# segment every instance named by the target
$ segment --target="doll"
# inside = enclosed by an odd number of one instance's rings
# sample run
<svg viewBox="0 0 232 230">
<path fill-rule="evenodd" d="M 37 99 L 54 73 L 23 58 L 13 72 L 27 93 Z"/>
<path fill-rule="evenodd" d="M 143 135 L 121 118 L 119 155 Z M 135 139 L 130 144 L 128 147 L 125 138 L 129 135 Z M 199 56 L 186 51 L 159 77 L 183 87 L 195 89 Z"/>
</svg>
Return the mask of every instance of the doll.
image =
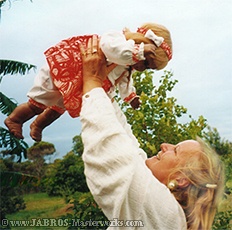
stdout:
<svg viewBox="0 0 232 230">
<path fill-rule="evenodd" d="M 69 38 L 48 49 L 45 53 L 48 65 L 41 68 L 35 79 L 33 86 L 27 95 L 29 98 L 28 102 L 22 104 L 16 107 L 14 111 L 6 118 L 5 123 L 11 133 L 18 139 L 23 139 L 22 130 L 23 123 L 35 116 L 38 115 L 30 126 L 30 135 L 34 141 L 41 141 L 43 129 L 56 120 L 67 110 L 70 116 L 74 118 L 79 116 L 82 102 L 82 59 L 79 46 L 80 43 L 86 45 L 89 38 L 94 35 L 83 35 Z M 99 37 L 99 41 L 100 47 L 106 58 L 108 65 L 113 63 L 117 65 L 108 75 L 102 86 L 111 99 L 115 96 L 115 89 L 118 88 L 121 98 L 135 109 L 139 107 L 140 103 L 139 98 L 133 85 L 132 74 L 134 70 L 143 71 L 148 68 L 159 70 L 164 68 L 172 57 L 172 44 L 169 31 L 163 26 L 152 23 L 146 23 L 139 28 L 136 32 L 132 32 L 128 29 L 124 29 L 122 32 L 112 31 L 106 33 Z"/>
</svg>

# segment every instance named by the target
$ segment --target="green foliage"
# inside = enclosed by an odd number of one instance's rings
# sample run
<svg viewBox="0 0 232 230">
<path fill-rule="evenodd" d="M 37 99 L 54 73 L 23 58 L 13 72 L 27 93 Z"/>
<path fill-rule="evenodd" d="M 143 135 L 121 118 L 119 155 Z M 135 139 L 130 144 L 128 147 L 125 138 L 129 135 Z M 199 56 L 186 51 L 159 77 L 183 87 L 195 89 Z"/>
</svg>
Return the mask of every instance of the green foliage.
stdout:
<svg viewBox="0 0 232 230">
<path fill-rule="evenodd" d="M 229 155 L 220 157 L 223 161 L 226 167 L 225 168 L 225 177 L 226 175 L 225 182 L 226 182 L 225 185 L 227 193 L 231 193 L 232 195 L 232 154 Z"/>
<path fill-rule="evenodd" d="M 90 220 L 94 221 L 98 221 L 94 227 L 94 229 L 106 229 L 106 227 L 109 223 L 109 222 L 103 213 L 94 200 L 92 195 L 90 192 L 86 193 L 78 193 L 78 192 L 73 195 L 73 199 L 69 202 L 74 205 L 72 209 L 75 213 L 64 216 L 64 218 L 69 218 L 70 220 L 70 227 L 67 229 L 73 229 L 73 226 L 75 226 L 75 221 L 77 222 L 76 225 L 80 227 L 74 229 L 90 229 L 89 222 Z M 102 224 L 104 221 L 105 225 L 103 227 Z"/>
<path fill-rule="evenodd" d="M 1 220 L 6 218 L 6 215 L 18 212 L 18 211 L 26 208 L 25 203 L 21 194 L 26 186 L 30 185 L 30 188 L 34 186 L 39 182 L 38 178 L 35 177 L 30 175 L 14 172 L 1 171 L 0 176 L 1 183 L 0 194 L 0 212 Z"/>
<path fill-rule="evenodd" d="M 221 203 L 219 207 L 219 209 L 214 221 L 213 230 L 216 229 L 232 229 L 232 193 L 230 194 L 225 194 L 225 198 Z"/>
<path fill-rule="evenodd" d="M 232 143 L 227 140 L 225 140 L 221 138 L 219 133 L 216 128 L 207 127 L 208 129 L 204 136 L 205 138 L 211 145 L 220 156 L 225 155 L 230 156 L 228 155 L 232 154 Z"/>
<path fill-rule="evenodd" d="M 0 147 L 4 149 L 0 152 L 4 155 L 17 155 L 20 159 L 17 161 L 21 161 L 22 157 L 22 153 L 26 159 L 27 155 L 26 149 L 28 148 L 28 147 L 27 143 L 22 140 L 19 140 L 12 135 L 11 136 L 10 132 L 2 127 L 0 127 Z M 33 65 L 21 62 L 14 61 L 10 60 L 0 60 L 0 81 L 1 83 L 3 77 L 8 74 L 25 74 L 32 69 L 33 69 L 37 68 Z M 8 115 L 12 112 L 17 105 L 17 104 L 14 100 L 9 98 L 1 92 L 0 97 L 0 109 L 3 114 Z M 2 1 L 0 6 L 1 8 L 2 4 L 6 1 Z"/>
<path fill-rule="evenodd" d="M 52 155 L 56 151 L 55 147 L 52 143 L 41 141 L 40 142 L 36 142 L 29 148 L 28 149 L 27 154 L 29 159 L 34 161 L 34 160 L 43 158 L 48 155 Z"/>
<path fill-rule="evenodd" d="M 68 198 L 70 194 L 72 194 L 77 191 L 82 192 L 88 192 L 88 188 L 86 182 L 84 174 L 84 165 L 82 160 L 80 156 L 75 155 L 73 152 L 69 152 L 62 160 L 57 160 L 52 164 L 48 166 L 46 174 L 46 177 L 43 183 L 46 188 L 46 192 L 50 195 L 57 196 L 62 195 Z"/>
<path fill-rule="evenodd" d="M 176 104 L 177 99 L 169 96 L 169 94 L 177 83 L 177 80 L 172 79 L 173 74 L 169 71 L 165 71 L 159 82 L 159 85 L 154 85 L 153 80 L 153 72 L 147 70 L 143 72 L 135 72 L 133 76 L 137 92 L 140 96 L 141 104 L 140 109 L 134 110 L 126 104 L 122 102 L 122 107 L 127 117 L 128 121 L 132 126 L 133 133 L 137 138 L 142 148 L 147 152 L 148 156 L 155 155 L 158 151 L 162 142 L 174 143 L 174 144 L 187 139 L 194 139 L 198 136 L 202 136 L 202 132 L 206 125 L 206 120 L 202 115 L 196 120 L 189 116 L 190 121 L 185 124 L 181 124 L 178 119 L 187 114 L 187 110 L 184 106 Z"/>
<path fill-rule="evenodd" d="M 10 60 L 0 60 L 0 83 L 1 81 L 3 76 L 10 74 L 10 75 L 19 74 L 24 75 L 30 71 L 31 69 L 35 69 L 36 67 L 36 66 L 29 64 L 21 62 Z"/>
<path fill-rule="evenodd" d="M 16 108 L 17 104 L 17 103 L 13 101 L 15 99 L 11 99 L 6 96 L 2 93 L 0 91 L 0 108 L 1 112 L 5 115 L 8 115 Z"/>
<path fill-rule="evenodd" d="M 0 198 L 0 218 L 1 220 L 6 218 L 6 215 L 9 214 L 17 212 L 20 210 L 25 209 L 26 206 L 22 197 L 20 194 L 19 188 L 7 186 L 1 186 L 0 190 L 1 194 Z"/>
<path fill-rule="evenodd" d="M 80 135 L 78 135 L 74 137 L 73 140 L 73 147 L 72 151 L 79 156 L 81 156 L 83 152 L 84 149 L 83 146 L 82 140 Z"/>
<path fill-rule="evenodd" d="M 10 132 L 2 127 L 0 127 L 0 148 L 2 149 L 1 152 L 4 156 L 7 155 L 14 155 L 18 156 L 18 162 L 20 162 L 22 158 L 22 154 L 23 155 L 25 159 L 27 156 L 27 150 L 28 146 L 27 143 L 14 137 Z"/>
<path fill-rule="evenodd" d="M 89 229 L 89 226 L 85 225 L 85 221 L 95 220 L 100 221 L 107 221 L 107 219 L 103 213 L 94 200 L 87 186 L 85 177 L 84 172 L 84 165 L 81 156 L 83 152 L 83 144 L 81 138 L 82 137 L 78 135 L 73 138 L 73 152 L 68 153 L 62 160 L 57 160 L 52 164 L 49 165 L 47 169 L 46 178 L 44 181 L 44 185 L 48 194 L 53 195 L 59 196 L 60 195 L 64 196 L 67 203 L 74 204 L 70 209 L 75 213 L 64 216 L 65 219 L 70 219 L 70 225 L 69 229 L 73 229 L 73 226 L 75 226 L 74 220 L 79 221 L 78 225 L 81 224 L 81 229 Z M 94 226 L 94 229 L 106 229 L 100 225 L 98 226 Z"/>
<path fill-rule="evenodd" d="M 232 229 L 232 210 L 228 210 L 230 211 L 226 211 L 217 213 L 217 214 L 214 221 L 213 228 L 211 229 L 216 230 L 227 230 Z"/>
<path fill-rule="evenodd" d="M 34 176 L 26 174 L 15 172 L 1 171 L 0 174 L 1 182 L 1 186 L 7 186 L 14 187 L 19 186 L 30 183 L 31 184 L 39 183 L 38 182 L 38 178 L 37 178 Z"/>
<path fill-rule="evenodd" d="M 224 162 L 225 168 L 225 190 L 227 194 L 231 193 L 232 195 L 232 142 L 230 142 L 221 138 L 216 128 L 214 128 L 208 127 L 208 129 L 206 133 L 205 131 L 204 137 L 221 157 L 222 161 Z"/>
<path fill-rule="evenodd" d="M 20 186 L 22 193 L 38 192 L 41 188 L 40 183 L 40 177 L 38 177 L 38 174 L 36 168 L 36 164 L 33 162 L 27 161 L 19 163 L 17 162 L 13 162 L 10 158 L 6 158 L 4 159 L 0 159 L 1 177 L 1 186 L 14 186 L 18 187 Z M 43 169 L 45 169 L 45 165 L 43 163 Z"/>
<path fill-rule="evenodd" d="M 6 164 L 5 161 L 1 159 L 0 160 L 0 179 L 1 183 L 0 192 L 0 220 L 5 219 L 7 214 L 15 213 L 16 212 L 20 210 L 25 208 L 25 204 L 23 199 L 20 194 L 21 193 L 21 189 L 19 187 L 20 183 L 26 183 L 26 177 L 22 178 L 21 175 L 17 174 L 17 175 L 12 172 L 10 172 L 12 168 L 11 166 L 13 165 L 9 164 Z"/>
<path fill-rule="evenodd" d="M 34 167 L 33 171 L 37 177 L 41 178 L 44 176 L 45 170 L 45 157 L 49 155 L 52 155 L 56 150 L 54 145 L 48 142 L 40 141 L 42 142 L 35 142 L 29 149 L 28 147 L 27 153 L 28 159 L 31 160 Z"/>
</svg>

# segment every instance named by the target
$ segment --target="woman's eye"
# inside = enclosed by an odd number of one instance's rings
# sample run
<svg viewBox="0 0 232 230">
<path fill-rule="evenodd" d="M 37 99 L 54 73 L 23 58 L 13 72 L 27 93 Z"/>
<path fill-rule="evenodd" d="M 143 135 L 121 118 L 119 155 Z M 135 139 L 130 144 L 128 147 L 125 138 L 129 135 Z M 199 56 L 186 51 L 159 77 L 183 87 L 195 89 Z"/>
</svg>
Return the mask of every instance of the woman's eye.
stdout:
<svg viewBox="0 0 232 230">
<path fill-rule="evenodd" d="M 175 155 L 177 155 L 177 150 L 178 146 L 177 145 L 174 149 Z"/>
</svg>

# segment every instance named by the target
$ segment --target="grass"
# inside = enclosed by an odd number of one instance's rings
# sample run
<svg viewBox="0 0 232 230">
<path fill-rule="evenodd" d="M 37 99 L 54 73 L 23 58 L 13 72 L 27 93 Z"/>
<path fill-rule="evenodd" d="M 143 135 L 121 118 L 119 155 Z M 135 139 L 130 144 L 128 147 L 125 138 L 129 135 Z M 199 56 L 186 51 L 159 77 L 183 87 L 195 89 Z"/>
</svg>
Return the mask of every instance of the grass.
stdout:
<svg viewBox="0 0 232 230">
<path fill-rule="evenodd" d="M 67 229 L 67 227 L 46 227 L 42 224 L 44 224 L 43 219 L 59 219 L 62 215 L 66 215 L 68 211 L 67 212 L 68 205 L 67 205 L 62 197 L 50 197 L 45 193 L 37 193 L 35 194 L 28 194 L 24 196 L 24 200 L 26 204 L 26 209 L 20 211 L 14 214 L 8 215 L 7 214 L 7 219 L 10 221 L 16 221 L 20 220 L 33 222 L 32 221 L 32 219 L 36 219 L 33 225 L 37 225 L 38 226 L 30 227 L 16 227 L 16 226 L 11 228 L 12 230 L 17 229 L 24 229 L 28 230 L 35 229 L 41 229 L 45 230 L 56 229 L 56 230 L 61 229 Z M 60 218 L 59 222 L 61 226 L 62 224 L 62 220 Z M 49 224 L 54 226 L 57 224 Z"/>
</svg>

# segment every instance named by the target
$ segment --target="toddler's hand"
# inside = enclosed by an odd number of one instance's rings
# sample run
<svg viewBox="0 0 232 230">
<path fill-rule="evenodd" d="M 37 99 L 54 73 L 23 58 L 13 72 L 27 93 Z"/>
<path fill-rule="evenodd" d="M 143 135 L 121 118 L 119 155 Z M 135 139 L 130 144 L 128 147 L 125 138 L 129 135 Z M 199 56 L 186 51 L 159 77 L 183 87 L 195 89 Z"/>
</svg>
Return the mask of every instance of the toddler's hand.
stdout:
<svg viewBox="0 0 232 230">
<path fill-rule="evenodd" d="M 139 108 L 139 107 L 141 103 L 139 99 L 139 97 L 135 97 L 130 103 L 130 105 L 131 105 L 133 109 L 135 109 Z"/>
<path fill-rule="evenodd" d="M 145 44 L 144 47 L 144 54 L 145 58 L 149 57 L 154 58 L 155 54 L 156 56 L 155 52 L 156 46 L 152 44 Z"/>
</svg>

